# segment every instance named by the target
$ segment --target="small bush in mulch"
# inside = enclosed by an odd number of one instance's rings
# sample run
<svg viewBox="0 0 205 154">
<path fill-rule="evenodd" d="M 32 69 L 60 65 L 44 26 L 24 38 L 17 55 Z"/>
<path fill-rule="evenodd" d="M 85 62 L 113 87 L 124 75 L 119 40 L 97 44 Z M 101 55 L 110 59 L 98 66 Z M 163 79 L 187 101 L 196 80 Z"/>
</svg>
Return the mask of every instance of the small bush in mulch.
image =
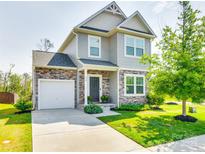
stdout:
<svg viewBox="0 0 205 154">
<path fill-rule="evenodd" d="M 137 103 L 128 103 L 126 104 L 121 104 L 119 108 L 115 108 L 116 111 L 142 111 L 150 109 L 149 105 L 140 103 L 139 104 Z"/>
<path fill-rule="evenodd" d="M 90 114 L 96 114 L 104 112 L 103 111 L 103 110 L 99 105 L 93 104 L 89 104 L 84 107 L 84 112 Z"/>
<path fill-rule="evenodd" d="M 26 113 L 31 112 L 32 108 L 32 102 L 30 101 L 26 101 L 22 99 L 19 99 L 17 103 L 13 105 L 15 106 L 14 107 L 18 110 L 20 110 L 15 113 L 17 114 Z"/>
<path fill-rule="evenodd" d="M 168 102 L 165 104 L 170 105 L 178 105 L 178 103 L 174 102 Z"/>
<path fill-rule="evenodd" d="M 198 120 L 196 118 L 188 115 L 186 116 L 180 115 L 178 115 L 174 117 L 177 121 L 178 120 L 185 122 L 195 122 Z"/>
</svg>

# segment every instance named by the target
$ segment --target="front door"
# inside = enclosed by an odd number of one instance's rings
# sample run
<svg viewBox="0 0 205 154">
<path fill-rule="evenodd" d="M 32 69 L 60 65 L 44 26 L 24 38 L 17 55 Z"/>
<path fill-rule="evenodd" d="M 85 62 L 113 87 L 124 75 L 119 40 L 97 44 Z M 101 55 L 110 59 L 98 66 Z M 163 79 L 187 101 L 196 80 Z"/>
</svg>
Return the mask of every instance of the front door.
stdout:
<svg viewBox="0 0 205 154">
<path fill-rule="evenodd" d="M 89 79 L 89 89 L 90 95 L 93 99 L 94 102 L 99 102 L 100 92 L 100 77 L 90 76 Z"/>
</svg>

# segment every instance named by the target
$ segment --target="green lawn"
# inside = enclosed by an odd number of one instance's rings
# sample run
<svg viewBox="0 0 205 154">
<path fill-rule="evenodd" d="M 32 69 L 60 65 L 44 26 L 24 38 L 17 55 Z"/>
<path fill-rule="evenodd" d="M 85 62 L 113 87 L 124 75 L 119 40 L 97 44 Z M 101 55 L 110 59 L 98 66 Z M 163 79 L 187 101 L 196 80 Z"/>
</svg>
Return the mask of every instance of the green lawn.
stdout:
<svg viewBox="0 0 205 154">
<path fill-rule="evenodd" d="M 181 105 L 164 105 L 160 107 L 163 108 L 163 111 L 152 111 L 152 110 L 136 112 L 120 111 L 121 115 L 114 116 L 100 117 L 99 119 L 106 123 L 112 127 L 126 136 L 140 144 L 145 147 L 148 147 L 156 145 L 186 138 L 198 135 L 205 134 L 205 106 L 195 105 L 197 108 L 197 113 L 190 114 L 192 113 L 188 114 L 195 117 L 199 119 L 196 123 L 182 122 L 174 119 L 173 116 L 181 114 Z"/>
<path fill-rule="evenodd" d="M 32 137 L 31 118 L 31 114 L 29 113 L 19 114 L 15 114 L 13 113 L 17 110 L 13 107 L 13 105 L 4 104 L 0 104 L 0 152 L 5 151 L 3 152 L 12 151 L 19 152 L 32 151 Z M 3 143 L 8 140 L 10 142 L 8 143 Z"/>
</svg>

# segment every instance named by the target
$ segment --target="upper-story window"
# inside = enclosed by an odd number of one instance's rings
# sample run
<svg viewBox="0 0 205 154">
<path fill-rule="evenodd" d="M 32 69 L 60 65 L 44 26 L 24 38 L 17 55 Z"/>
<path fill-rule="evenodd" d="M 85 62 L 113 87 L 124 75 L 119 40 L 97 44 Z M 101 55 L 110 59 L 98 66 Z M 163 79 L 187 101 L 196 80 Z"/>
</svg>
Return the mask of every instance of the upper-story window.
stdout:
<svg viewBox="0 0 205 154">
<path fill-rule="evenodd" d="M 145 40 L 142 38 L 135 37 L 133 36 L 125 35 L 125 56 L 132 57 L 139 57 L 143 56 L 145 48 Z"/>
<path fill-rule="evenodd" d="M 91 57 L 100 58 L 101 56 L 101 39 L 100 37 L 94 36 L 89 35 L 88 38 L 88 53 L 89 57 Z"/>
</svg>

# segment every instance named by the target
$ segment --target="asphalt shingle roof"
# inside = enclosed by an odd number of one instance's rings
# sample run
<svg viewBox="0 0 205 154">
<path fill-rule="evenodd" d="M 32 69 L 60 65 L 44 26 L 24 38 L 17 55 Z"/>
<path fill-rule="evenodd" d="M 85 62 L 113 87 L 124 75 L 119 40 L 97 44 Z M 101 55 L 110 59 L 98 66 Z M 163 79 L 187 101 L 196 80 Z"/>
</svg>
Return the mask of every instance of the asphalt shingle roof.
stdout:
<svg viewBox="0 0 205 154">
<path fill-rule="evenodd" d="M 119 67 L 117 65 L 112 63 L 108 61 L 97 60 L 85 59 L 80 59 L 80 61 L 84 64 L 98 65 L 103 66 L 117 67 Z"/>
<path fill-rule="evenodd" d="M 45 66 L 52 66 L 69 67 L 76 67 L 75 65 L 67 54 L 59 53 L 46 52 L 38 51 L 33 51 L 33 65 L 36 66 L 42 67 Z"/>
</svg>

